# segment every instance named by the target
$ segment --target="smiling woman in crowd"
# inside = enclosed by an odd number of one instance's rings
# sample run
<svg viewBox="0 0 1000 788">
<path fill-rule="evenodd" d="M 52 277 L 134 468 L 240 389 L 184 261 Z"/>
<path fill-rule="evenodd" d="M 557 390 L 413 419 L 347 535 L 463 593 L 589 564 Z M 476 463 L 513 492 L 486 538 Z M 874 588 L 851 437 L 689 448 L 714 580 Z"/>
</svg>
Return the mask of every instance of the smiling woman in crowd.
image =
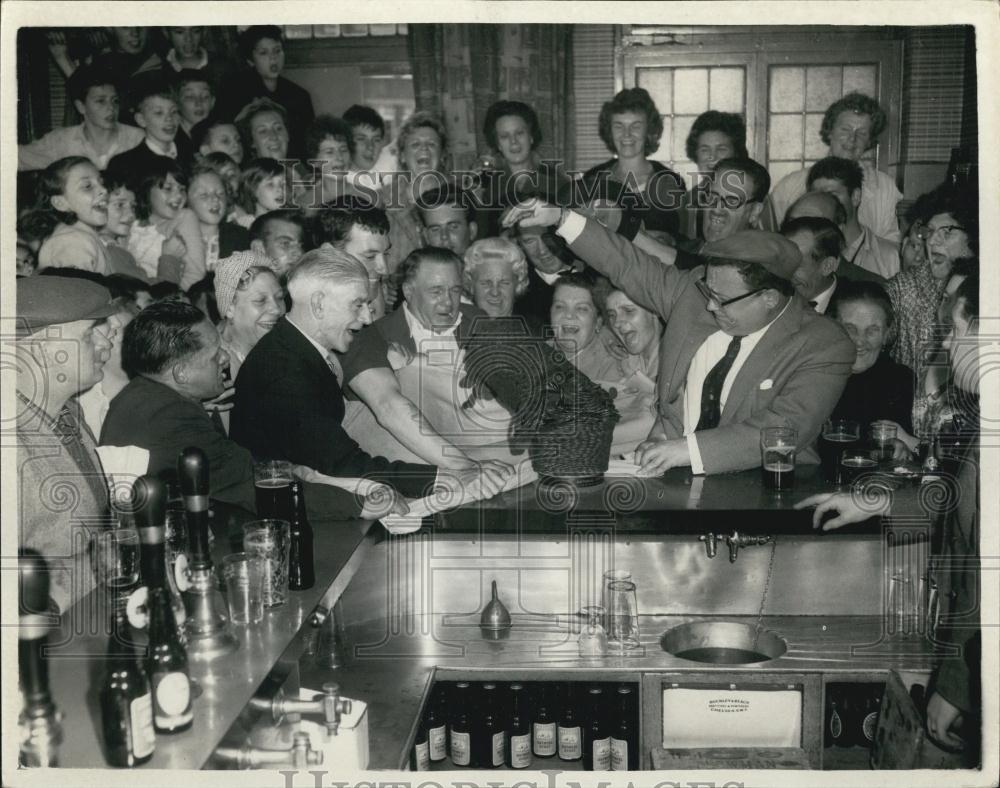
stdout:
<svg viewBox="0 0 1000 788">
<path fill-rule="evenodd" d="M 912 431 L 911 420 L 914 387 L 912 369 L 892 360 L 885 351 L 893 343 L 896 319 L 891 302 L 881 286 L 873 282 L 844 280 L 838 283 L 836 293 L 826 313 L 841 325 L 855 344 L 857 354 L 845 390 L 830 417 L 858 421 L 864 429 L 875 420 L 891 420 L 908 433 Z"/>
<path fill-rule="evenodd" d="M 421 235 L 422 224 L 414 209 L 415 200 L 424 192 L 443 186 L 446 180 L 441 168 L 446 155 L 448 140 L 444 124 L 434 114 L 418 110 L 402 125 L 397 142 L 400 172 L 385 180 L 383 187 L 383 199 L 390 222 L 390 252 L 387 256 L 389 271 L 393 274 L 410 252 L 424 245 Z"/>
<path fill-rule="evenodd" d="M 506 317 L 513 314 L 516 299 L 528 289 L 528 271 L 525 256 L 517 245 L 509 240 L 501 238 L 486 238 L 472 243 L 466 251 L 464 257 L 463 283 L 466 294 L 481 309 L 492 317 Z"/>
<path fill-rule="evenodd" d="M 565 353 L 568 360 L 582 373 L 596 383 L 615 383 L 622 377 L 621 359 L 613 350 L 612 339 L 604 328 L 604 321 L 595 299 L 596 277 L 588 272 L 561 274 L 554 285 L 550 319 L 554 334 L 552 343 Z"/>
<path fill-rule="evenodd" d="M 244 360 L 262 336 L 269 332 L 285 313 L 284 293 L 277 276 L 267 260 L 251 252 L 239 252 L 218 262 L 214 278 L 216 301 L 222 320 L 218 327 L 222 348 L 229 353 L 229 378 L 234 381 Z"/>
<path fill-rule="evenodd" d="M 236 117 L 234 122 L 240 134 L 246 158 L 269 158 L 277 160 L 288 159 L 289 136 L 287 113 L 281 105 L 265 98 L 261 98 L 253 101 L 244 107 Z"/>
<path fill-rule="evenodd" d="M 742 115 L 711 110 L 696 117 L 686 140 L 685 149 L 688 159 L 698 166 L 690 189 L 685 193 L 680 218 L 680 232 L 691 239 L 699 239 L 702 212 L 708 203 L 713 172 L 720 161 L 734 157 L 749 158 L 746 146 L 746 128 Z"/>
<path fill-rule="evenodd" d="M 588 170 L 583 177 L 583 183 L 590 185 L 602 178 L 610 178 L 612 193 L 630 194 L 636 199 L 640 199 L 647 209 L 640 211 L 644 228 L 676 236 L 679 229 L 679 210 L 684 189 L 683 182 L 678 175 L 663 164 L 648 157 L 658 150 L 664 129 L 662 116 L 646 89 L 637 87 L 622 90 L 602 106 L 599 119 L 599 136 L 613 155 L 611 159 Z"/>
</svg>

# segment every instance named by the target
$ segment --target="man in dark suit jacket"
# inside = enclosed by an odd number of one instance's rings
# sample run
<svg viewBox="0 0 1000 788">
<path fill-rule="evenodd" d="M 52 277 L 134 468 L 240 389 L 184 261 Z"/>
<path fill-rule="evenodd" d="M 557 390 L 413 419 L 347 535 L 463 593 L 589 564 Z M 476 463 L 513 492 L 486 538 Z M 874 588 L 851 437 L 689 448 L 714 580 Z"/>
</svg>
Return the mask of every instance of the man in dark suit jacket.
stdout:
<svg viewBox="0 0 1000 788">
<path fill-rule="evenodd" d="M 821 314 L 825 315 L 841 281 L 870 281 L 884 286 L 886 280 L 879 276 L 843 259 L 842 254 L 846 240 L 839 229 L 831 220 L 810 216 L 801 216 L 784 221 L 781 233 L 798 246 L 802 257 L 801 263 L 791 279 L 799 295 Z"/>
<path fill-rule="evenodd" d="M 635 302 L 659 315 L 666 323 L 661 346 L 658 379 L 660 417 L 647 440 L 638 446 L 635 459 L 649 473 L 661 473 L 674 466 L 690 466 L 695 473 L 716 473 L 760 467 L 759 431 L 764 426 L 792 426 L 798 430 L 799 461 L 818 461 L 812 444 L 843 391 L 855 356 L 854 345 L 836 323 L 815 313 L 795 294 L 790 280 L 802 257 L 794 244 L 775 234 L 747 229 L 707 245 L 704 251 L 710 265 L 683 272 L 646 253 L 596 221 L 537 200 L 514 208 L 505 221 L 551 225 L 558 222 L 558 233 L 569 242 L 570 249 L 587 264 L 607 276 Z"/>
<path fill-rule="evenodd" d="M 826 219 L 837 227 L 843 238 L 843 229 L 847 221 L 845 209 L 834 195 L 829 193 L 816 191 L 804 194 L 791 205 L 781 226 L 781 232 L 790 238 L 786 230 L 793 222 L 801 218 L 819 218 Z M 843 252 L 846 245 L 846 239 L 838 253 L 837 267 L 834 272 L 837 278 L 858 281 L 869 281 L 884 286 L 887 280 L 878 274 L 867 270 L 843 257 Z"/>
<path fill-rule="evenodd" d="M 550 315 L 555 283 L 561 273 L 582 269 L 582 264 L 569 250 L 562 239 L 555 235 L 552 229 L 534 226 L 520 227 L 516 228 L 516 240 L 530 264 L 528 268 L 529 282 L 527 290 L 515 300 L 513 313 L 527 318 L 532 324 L 544 326 L 550 324 Z"/>
<path fill-rule="evenodd" d="M 393 461 L 365 453 L 341 426 L 345 413 L 341 364 L 334 352 L 346 353 L 358 331 L 371 322 L 369 280 L 365 268 L 354 258 L 336 249 L 325 247 L 306 254 L 289 274 L 288 289 L 292 302 L 291 310 L 251 351 L 237 376 L 235 402 L 231 417 L 232 438 L 249 448 L 254 456 L 288 460 L 334 477 L 361 477 L 385 483 L 406 497 L 423 497 L 439 485 L 458 493 L 480 480 L 485 494 L 494 495 L 501 486 L 484 472 L 481 481 L 479 467 L 439 474 L 437 466 Z"/>
<path fill-rule="evenodd" d="M 149 472 L 156 474 L 175 469 L 178 456 L 185 447 L 196 446 L 206 453 L 209 463 L 210 496 L 214 499 L 255 512 L 253 458 L 248 450 L 226 436 L 221 424 L 210 417 L 201 402 L 218 396 L 224 389 L 223 371 L 229 359 L 221 348 L 217 330 L 195 306 L 181 302 L 160 302 L 147 307 L 127 325 L 122 341 L 122 366 L 132 379 L 112 401 L 102 429 L 101 445 L 136 445 L 150 451 Z M 362 516 L 362 503 L 351 493 L 325 485 L 311 485 L 307 497 L 311 508 L 321 508 L 325 513 L 347 518 Z"/>
</svg>

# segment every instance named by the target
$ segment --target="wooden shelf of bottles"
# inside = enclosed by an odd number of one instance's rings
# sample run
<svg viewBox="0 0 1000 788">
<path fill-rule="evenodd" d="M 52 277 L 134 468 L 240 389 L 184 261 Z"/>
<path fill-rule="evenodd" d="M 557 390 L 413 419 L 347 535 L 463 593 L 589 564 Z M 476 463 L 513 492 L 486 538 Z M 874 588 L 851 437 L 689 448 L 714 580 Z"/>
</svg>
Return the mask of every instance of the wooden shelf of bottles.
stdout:
<svg viewBox="0 0 1000 788">
<path fill-rule="evenodd" d="M 444 771 L 466 768 L 481 770 L 557 769 L 562 771 L 605 770 L 639 768 L 639 684 L 630 682 L 570 681 L 436 681 L 422 710 L 410 765 L 417 770 Z"/>
</svg>

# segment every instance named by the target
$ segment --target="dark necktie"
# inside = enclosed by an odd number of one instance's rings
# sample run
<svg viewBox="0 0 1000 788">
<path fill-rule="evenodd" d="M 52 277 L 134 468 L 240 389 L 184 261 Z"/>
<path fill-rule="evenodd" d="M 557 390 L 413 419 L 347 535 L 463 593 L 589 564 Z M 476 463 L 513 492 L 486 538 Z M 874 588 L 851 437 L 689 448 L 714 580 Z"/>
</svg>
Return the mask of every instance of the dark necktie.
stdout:
<svg viewBox="0 0 1000 788">
<path fill-rule="evenodd" d="M 739 352 L 742 336 L 733 336 L 725 354 L 709 372 L 705 378 L 702 389 L 700 416 L 696 431 L 716 428 L 720 422 L 721 410 L 720 402 L 722 389 L 726 378 Z"/>
</svg>

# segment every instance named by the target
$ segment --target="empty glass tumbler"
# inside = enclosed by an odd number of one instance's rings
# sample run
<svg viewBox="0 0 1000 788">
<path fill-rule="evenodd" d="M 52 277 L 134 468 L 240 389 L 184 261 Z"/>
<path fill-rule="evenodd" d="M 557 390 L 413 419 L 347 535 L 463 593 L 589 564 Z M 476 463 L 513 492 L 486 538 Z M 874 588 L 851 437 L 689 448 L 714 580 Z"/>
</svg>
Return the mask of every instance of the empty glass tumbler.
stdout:
<svg viewBox="0 0 1000 788">
<path fill-rule="evenodd" d="M 244 551 L 250 556 L 263 558 L 263 603 L 265 607 L 271 608 L 283 605 L 287 599 L 288 585 L 288 566 L 290 542 L 290 526 L 286 520 L 258 520 L 244 525 Z"/>
<path fill-rule="evenodd" d="M 640 644 L 639 624 L 635 583 L 628 581 L 614 581 L 609 584 L 610 604 L 607 613 L 608 624 L 607 629 L 608 646 L 612 650 L 620 651 L 638 648 Z"/>
</svg>

